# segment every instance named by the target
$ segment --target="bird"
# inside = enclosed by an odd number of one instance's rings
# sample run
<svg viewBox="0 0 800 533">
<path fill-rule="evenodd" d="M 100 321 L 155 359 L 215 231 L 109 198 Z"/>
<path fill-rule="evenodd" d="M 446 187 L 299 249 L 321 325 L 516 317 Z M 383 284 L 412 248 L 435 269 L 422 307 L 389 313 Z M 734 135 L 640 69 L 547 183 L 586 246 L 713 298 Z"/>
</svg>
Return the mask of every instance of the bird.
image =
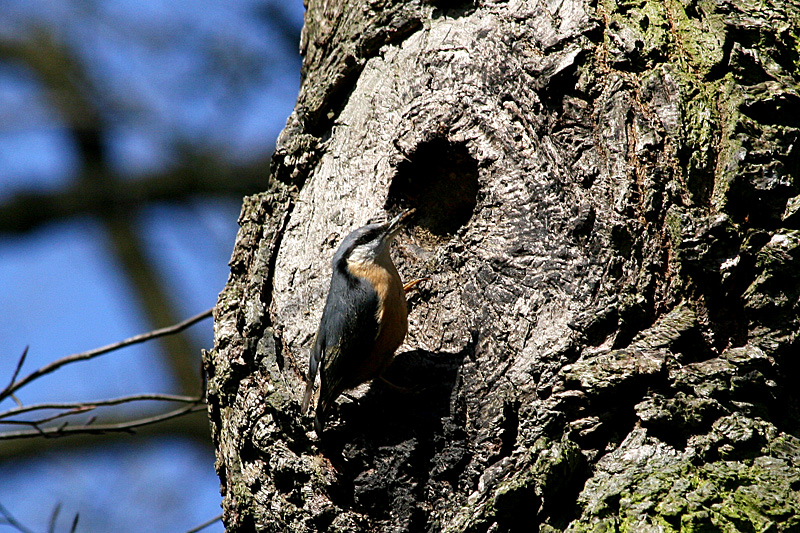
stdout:
<svg viewBox="0 0 800 533">
<path fill-rule="evenodd" d="M 309 407 L 318 370 L 320 375 L 320 392 L 315 414 L 314 426 L 318 436 L 322 435 L 327 412 L 339 395 L 379 376 L 392 360 L 396 350 L 404 340 L 408 330 L 407 309 L 404 287 L 390 255 L 390 245 L 402 227 L 407 224 L 414 211 L 408 208 L 387 222 L 368 224 L 353 231 L 345 237 L 333 256 L 330 286 L 321 319 L 310 354 L 306 387 L 301 406 L 301 412 L 305 413 Z"/>
</svg>

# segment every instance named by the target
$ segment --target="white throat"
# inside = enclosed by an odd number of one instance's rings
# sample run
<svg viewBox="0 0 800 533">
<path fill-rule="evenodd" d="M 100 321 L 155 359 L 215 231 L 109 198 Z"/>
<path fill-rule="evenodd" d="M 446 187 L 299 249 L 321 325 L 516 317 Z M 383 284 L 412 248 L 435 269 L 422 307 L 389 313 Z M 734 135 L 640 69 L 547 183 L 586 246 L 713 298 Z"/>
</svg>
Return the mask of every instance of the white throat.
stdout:
<svg viewBox="0 0 800 533">
<path fill-rule="evenodd" d="M 377 242 L 372 242 L 361 245 L 353 249 L 347 259 L 348 263 L 352 263 L 364 265 L 378 262 L 381 255 L 388 253 L 389 245 L 390 241 L 383 242 L 379 241 Z"/>
</svg>

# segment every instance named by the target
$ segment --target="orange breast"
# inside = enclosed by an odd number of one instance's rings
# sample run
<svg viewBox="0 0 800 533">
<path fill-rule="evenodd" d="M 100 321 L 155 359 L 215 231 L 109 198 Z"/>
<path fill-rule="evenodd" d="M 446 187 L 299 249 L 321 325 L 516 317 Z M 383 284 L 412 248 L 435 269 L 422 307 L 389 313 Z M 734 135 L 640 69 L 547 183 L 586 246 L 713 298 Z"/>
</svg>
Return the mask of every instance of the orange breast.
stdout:
<svg viewBox="0 0 800 533">
<path fill-rule="evenodd" d="M 402 343 L 407 333 L 408 328 L 407 317 L 407 305 L 401 279 L 387 252 L 378 256 L 376 262 L 368 265 L 353 263 L 348 265 L 351 272 L 355 275 L 369 280 L 377 292 L 380 304 L 378 309 L 377 318 L 380 325 L 373 348 L 364 362 L 361 380 L 366 381 L 378 376 L 391 361 L 395 351 Z"/>
</svg>

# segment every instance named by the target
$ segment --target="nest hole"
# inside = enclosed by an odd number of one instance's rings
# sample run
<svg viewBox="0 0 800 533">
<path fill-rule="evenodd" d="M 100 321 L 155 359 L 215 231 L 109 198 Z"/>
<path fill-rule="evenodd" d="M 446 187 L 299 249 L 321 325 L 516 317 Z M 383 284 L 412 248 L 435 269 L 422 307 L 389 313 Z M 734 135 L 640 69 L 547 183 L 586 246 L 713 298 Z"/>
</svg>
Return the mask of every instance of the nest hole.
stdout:
<svg viewBox="0 0 800 533">
<path fill-rule="evenodd" d="M 452 143 L 444 139 L 435 139 L 419 145 L 409 157 L 398 165 L 397 171 L 389 190 L 387 205 L 389 209 L 400 207 L 416 208 L 415 226 L 427 233 L 437 242 L 454 235 L 460 228 L 468 223 L 476 207 L 479 188 L 478 175 L 478 163 L 470 154 L 464 143 Z"/>
</svg>

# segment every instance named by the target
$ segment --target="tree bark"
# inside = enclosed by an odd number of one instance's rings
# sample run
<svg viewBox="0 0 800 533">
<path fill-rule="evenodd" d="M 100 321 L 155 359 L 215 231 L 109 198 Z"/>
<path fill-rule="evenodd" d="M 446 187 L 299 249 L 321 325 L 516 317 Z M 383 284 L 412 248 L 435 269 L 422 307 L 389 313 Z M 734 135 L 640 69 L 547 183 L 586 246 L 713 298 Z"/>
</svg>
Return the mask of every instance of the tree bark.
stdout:
<svg viewBox="0 0 800 533">
<path fill-rule="evenodd" d="M 800 526 L 800 453 L 797 376 L 798 366 L 800 223 L 798 133 L 800 129 L 800 6 L 794 1 L 700 0 L 614 3 L 577 0 L 492 2 L 310 0 L 303 35 L 303 80 L 296 108 L 279 140 L 268 192 L 245 199 L 228 283 L 216 308 L 216 346 L 205 358 L 210 411 L 229 531 L 796 531 Z M 343 236 L 375 215 L 402 207 L 417 208 L 416 225 L 398 238 L 392 255 L 404 280 L 428 276 L 410 296 L 410 332 L 389 371 L 391 380 L 410 389 L 403 392 L 376 382 L 340 399 L 320 440 L 299 410 L 309 350 L 322 311 L 333 252 Z"/>
</svg>

